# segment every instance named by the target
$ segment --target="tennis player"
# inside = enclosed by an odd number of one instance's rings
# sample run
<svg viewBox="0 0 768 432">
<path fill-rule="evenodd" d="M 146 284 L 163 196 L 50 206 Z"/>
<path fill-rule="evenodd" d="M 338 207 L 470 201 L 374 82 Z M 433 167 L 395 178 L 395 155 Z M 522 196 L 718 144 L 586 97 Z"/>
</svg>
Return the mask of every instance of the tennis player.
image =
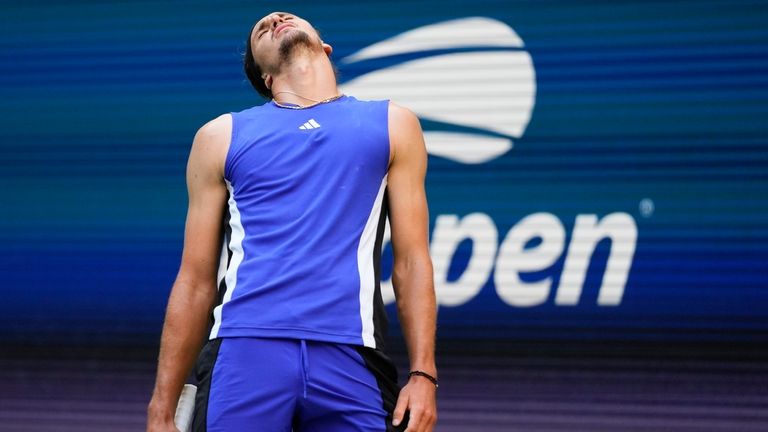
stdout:
<svg viewBox="0 0 768 432">
<path fill-rule="evenodd" d="M 436 420 L 437 374 L 434 353 L 436 307 L 428 245 L 428 219 L 424 183 L 427 157 L 418 118 L 409 110 L 387 101 L 363 101 L 340 93 L 330 57 L 332 49 L 307 21 L 289 13 L 274 12 L 257 21 L 249 36 L 243 65 L 250 82 L 270 102 L 240 112 L 222 115 L 203 126 L 194 138 L 187 167 L 189 205 L 181 266 L 169 299 L 161 343 L 156 383 L 148 411 L 148 431 L 175 431 L 173 416 L 181 388 L 195 361 L 198 384 L 193 431 L 247 431 L 431 431 Z M 386 217 L 390 221 L 394 260 L 393 278 L 399 314 L 410 358 L 409 380 L 401 390 L 397 383 L 397 372 L 384 351 L 385 312 L 380 292 L 380 257 Z"/>
</svg>

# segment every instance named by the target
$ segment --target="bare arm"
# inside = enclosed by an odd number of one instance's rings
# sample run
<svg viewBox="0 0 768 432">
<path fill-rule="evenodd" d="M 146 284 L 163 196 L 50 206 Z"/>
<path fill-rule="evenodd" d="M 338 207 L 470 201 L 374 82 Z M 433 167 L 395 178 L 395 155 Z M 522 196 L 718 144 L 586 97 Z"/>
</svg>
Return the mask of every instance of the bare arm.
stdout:
<svg viewBox="0 0 768 432">
<path fill-rule="evenodd" d="M 393 279 L 398 311 L 408 350 L 411 370 L 419 370 L 437 377 L 434 355 L 436 318 L 436 304 L 433 280 L 433 270 L 428 248 L 428 213 L 424 183 L 427 161 L 427 156 L 422 132 L 417 118 L 411 111 L 390 103 L 389 119 L 390 141 L 392 152 L 388 181 L 391 231 L 394 260 Z M 413 376 L 402 390 L 394 415 L 396 421 L 402 418 L 406 408 L 410 410 L 410 419 L 407 431 L 431 431 L 436 419 L 435 385 L 423 377 Z"/>
<path fill-rule="evenodd" d="M 189 157 L 186 176 L 189 198 L 189 205 L 186 223 L 184 245 L 180 269 L 170 294 L 161 341 L 157 376 L 152 398 L 148 411 L 148 431 L 175 430 L 173 419 L 177 402 L 182 388 L 203 343 L 210 313 L 216 297 L 216 277 L 221 246 L 221 234 L 224 206 L 226 202 L 227 192 L 223 177 L 224 158 L 229 145 L 231 130 L 231 117 L 224 115 L 206 124 L 196 134 Z"/>
</svg>

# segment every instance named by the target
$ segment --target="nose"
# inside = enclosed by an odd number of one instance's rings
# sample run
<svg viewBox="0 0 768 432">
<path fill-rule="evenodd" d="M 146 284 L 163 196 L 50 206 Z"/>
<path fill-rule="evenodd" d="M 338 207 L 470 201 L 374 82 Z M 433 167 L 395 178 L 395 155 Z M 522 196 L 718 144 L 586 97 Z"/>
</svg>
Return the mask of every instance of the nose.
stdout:
<svg viewBox="0 0 768 432">
<path fill-rule="evenodd" d="M 274 13 L 269 16 L 270 21 L 270 26 L 273 28 L 277 27 L 280 24 L 284 21 L 284 18 L 282 14 Z"/>
</svg>

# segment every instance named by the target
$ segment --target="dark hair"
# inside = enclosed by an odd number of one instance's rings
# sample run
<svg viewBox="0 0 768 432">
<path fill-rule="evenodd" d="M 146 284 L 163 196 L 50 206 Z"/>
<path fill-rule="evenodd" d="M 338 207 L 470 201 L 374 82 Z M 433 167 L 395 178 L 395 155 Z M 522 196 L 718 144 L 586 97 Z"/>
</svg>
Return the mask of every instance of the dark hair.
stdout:
<svg viewBox="0 0 768 432">
<path fill-rule="evenodd" d="M 267 87 L 262 75 L 262 69 L 256 62 L 252 52 L 251 40 L 251 36 L 256 24 L 254 24 L 247 37 L 246 48 L 243 59 L 243 65 L 246 76 L 255 90 L 264 97 L 268 99 L 272 99 L 272 91 Z"/>
</svg>

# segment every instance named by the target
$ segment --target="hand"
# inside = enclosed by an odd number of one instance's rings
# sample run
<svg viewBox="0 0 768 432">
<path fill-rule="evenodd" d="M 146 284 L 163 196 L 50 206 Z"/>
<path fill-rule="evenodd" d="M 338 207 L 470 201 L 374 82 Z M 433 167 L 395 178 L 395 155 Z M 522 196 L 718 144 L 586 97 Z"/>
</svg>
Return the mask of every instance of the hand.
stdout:
<svg viewBox="0 0 768 432">
<path fill-rule="evenodd" d="M 416 376 L 412 376 L 400 392 L 396 406 L 393 415 L 393 425 L 398 426 L 402 420 L 406 410 L 410 410 L 410 417 L 408 422 L 408 426 L 405 432 L 431 432 L 437 419 L 436 400 L 436 389 L 435 385 L 424 377 Z"/>
<path fill-rule="evenodd" d="M 147 420 L 147 432 L 180 432 L 175 425 L 173 418 L 169 410 L 158 408 L 158 404 L 153 400 L 149 406 Z"/>
</svg>

